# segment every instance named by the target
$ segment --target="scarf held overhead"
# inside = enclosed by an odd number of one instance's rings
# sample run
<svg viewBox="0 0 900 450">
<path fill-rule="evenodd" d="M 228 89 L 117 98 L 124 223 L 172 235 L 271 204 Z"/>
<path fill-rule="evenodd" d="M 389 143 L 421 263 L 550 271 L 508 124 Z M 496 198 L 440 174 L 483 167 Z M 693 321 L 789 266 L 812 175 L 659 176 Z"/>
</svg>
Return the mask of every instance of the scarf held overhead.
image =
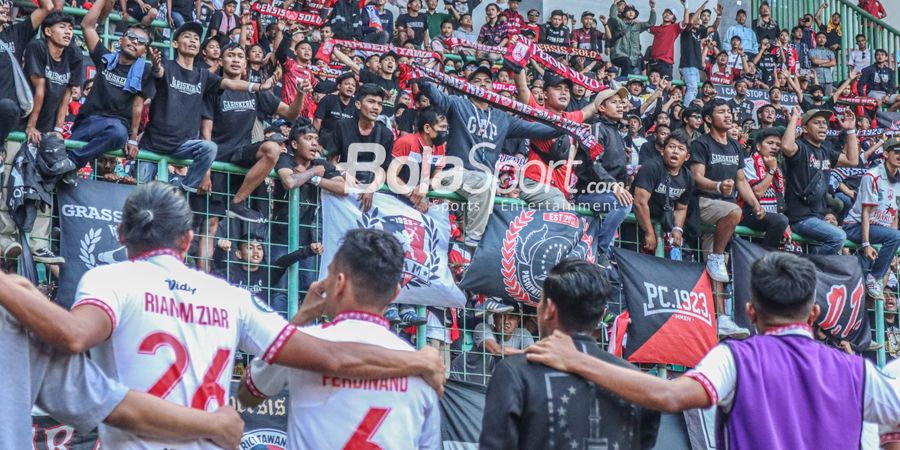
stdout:
<svg viewBox="0 0 900 450">
<path fill-rule="evenodd" d="M 255 3 L 252 7 L 253 11 L 263 15 L 273 16 L 277 18 L 284 19 L 306 25 L 317 27 L 321 27 L 323 25 L 323 21 L 320 15 L 310 13 L 293 11 L 282 8 L 276 7 L 270 4 L 263 5 L 259 3 Z"/>
<path fill-rule="evenodd" d="M 589 127 L 575 122 L 542 109 L 532 107 L 514 100 L 486 90 L 441 72 L 422 67 L 402 66 L 401 80 L 405 82 L 413 79 L 428 78 L 433 80 L 442 85 L 457 91 L 467 96 L 482 100 L 496 107 L 540 122 L 573 135 L 585 148 L 590 150 L 591 155 L 597 157 L 602 151 L 602 146 L 594 137 Z"/>
<path fill-rule="evenodd" d="M 540 47 L 533 44 L 530 40 L 522 39 L 511 39 L 505 58 L 516 67 L 525 67 L 531 58 L 560 76 L 568 79 L 580 85 L 593 92 L 599 92 L 604 88 L 598 80 L 589 78 L 583 74 L 574 70 L 567 66 L 562 64 L 553 57 L 545 52 Z"/>
<path fill-rule="evenodd" d="M 389 52 L 393 52 L 399 56 L 403 56 L 418 59 L 429 59 L 434 58 L 440 60 L 443 58 L 439 53 L 415 49 L 363 42 L 334 39 L 329 39 L 322 44 L 315 57 L 326 61 L 330 60 L 332 52 L 336 46 L 372 53 L 384 54 Z"/>
</svg>

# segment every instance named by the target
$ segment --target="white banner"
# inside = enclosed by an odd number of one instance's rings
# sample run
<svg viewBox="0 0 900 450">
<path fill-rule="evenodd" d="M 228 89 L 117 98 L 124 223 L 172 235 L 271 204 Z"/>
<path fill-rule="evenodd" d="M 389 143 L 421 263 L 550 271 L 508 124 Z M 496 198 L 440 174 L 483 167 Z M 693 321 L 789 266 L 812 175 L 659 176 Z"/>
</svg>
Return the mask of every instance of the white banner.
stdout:
<svg viewBox="0 0 900 450">
<path fill-rule="evenodd" d="M 453 307 L 463 307 L 466 299 L 462 291 L 456 285 L 448 267 L 448 246 L 450 231 L 448 204 L 432 204 L 427 214 L 423 214 L 391 194 L 375 193 L 370 210 L 364 214 L 359 208 L 356 196 L 336 196 L 323 191 L 322 196 L 323 237 L 324 251 L 321 261 L 320 280 L 327 276 L 327 269 L 337 250 L 344 235 L 351 229 L 362 228 L 380 229 L 389 232 L 399 240 L 405 250 L 404 271 L 401 292 L 396 300 L 396 303 L 432 306 Z"/>
</svg>

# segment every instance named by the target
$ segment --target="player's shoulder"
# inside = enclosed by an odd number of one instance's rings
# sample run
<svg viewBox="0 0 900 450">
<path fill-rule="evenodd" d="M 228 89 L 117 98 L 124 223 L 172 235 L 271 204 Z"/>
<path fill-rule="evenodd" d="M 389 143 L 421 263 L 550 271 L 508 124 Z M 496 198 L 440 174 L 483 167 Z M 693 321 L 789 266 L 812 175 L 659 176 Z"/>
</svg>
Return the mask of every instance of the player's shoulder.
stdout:
<svg viewBox="0 0 900 450">
<path fill-rule="evenodd" d="M 414 347 L 386 328 L 378 324 L 356 320 L 340 320 L 302 328 L 299 330 L 316 338 L 334 342 L 352 342 L 373 345 L 393 350 L 406 351 L 415 351 Z"/>
</svg>

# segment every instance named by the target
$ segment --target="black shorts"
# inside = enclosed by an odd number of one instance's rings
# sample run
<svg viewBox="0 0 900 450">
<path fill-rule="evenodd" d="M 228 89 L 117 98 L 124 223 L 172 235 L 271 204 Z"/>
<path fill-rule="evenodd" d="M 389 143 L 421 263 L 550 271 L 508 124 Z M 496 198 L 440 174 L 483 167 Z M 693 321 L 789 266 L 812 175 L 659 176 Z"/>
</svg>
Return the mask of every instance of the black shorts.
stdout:
<svg viewBox="0 0 900 450">
<path fill-rule="evenodd" d="M 216 158 L 217 161 L 231 163 L 243 168 L 250 168 L 258 162 L 257 154 L 260 147 L 265 141 L 260 141 L 242 147 L 230 153 L 220 156 Z"/>
<path fill-rule="evenodd" d="M 129 16 L 140 22 L 146 15 L 139 5 L 135 3 L 131 3 L 126 6 L 126 9 Z M 151 5 L 152 9 L 157 9 L 157 7 Z"/>
</svg>

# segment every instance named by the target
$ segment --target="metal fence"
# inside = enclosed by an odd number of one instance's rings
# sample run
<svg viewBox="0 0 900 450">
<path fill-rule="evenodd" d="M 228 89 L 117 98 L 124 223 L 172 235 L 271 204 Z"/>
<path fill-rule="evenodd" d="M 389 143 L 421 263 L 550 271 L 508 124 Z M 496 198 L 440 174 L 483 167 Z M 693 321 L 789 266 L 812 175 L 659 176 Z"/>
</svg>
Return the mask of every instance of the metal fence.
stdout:
<svg viewBox="0 0 900 450">
<path fill-rule="evenodd" d="M 301 204 L 298 188 L 289 191 L 286 197 L 275 195 L 277 179 L 273 173 L 266 184 L 250 198 L 257 205 L 268 205 L 269 210 L 287 210 L 287 221 L 273 220 L 268 226 L 268 235 L 272 236 L 272 227 L 286 226 L 287 242 L 265 242 L 266 259 L 258 266 L 272 283 L 264 292 L 273 308 L 288 317 L 296 313 L 301 298 L 301 272 L 307 279 L 316 275 L 319 261 L 316 256 L 313 265 L 301 268 L 296 263 L 288 267 L 283 285 L 276 283 L 272 274 L 283 269 L 271 265 L 275 256 L 296 250 L 300 247 L 301 207 L 318 208 L 313 204 Z M 405 334 L 418 349 L 431 344 L 446 354 L 447 362 L 460 357 L 473 364 L 454 363 L 452 376 L 477 381 L 486 381 L 493 361 L 504 355 L 493 355 L 475 341 L 475 337 L 481 332 L 492 329 L 497 341 L 501 343 L 509 336 L 501 330 L 490 326 L 493 317 L 477 317 L 473 302 L 469 301 L 466 306 L 457 311 L 459 338 L 453 343 L 433 336 L 438 330 L 429 330 L 426 325 L 411 329 L 397 328 L 398 333 Z M 210 196 L 193 196 L 190 200 L 196 217 L 197 243 L 210 242 L 214 245 L 220 238 L 229 239 L 234 247 L 249 240 L 248 233 L 226 219 L 221 210 L 216 211 Z M 136 165 L 155 164 L 155 178 L 164 182 L 170 178 L 170 171 L 188 165 L 189 161 L 173 160 L 165 156 L 148 152 L 140 152 Z M 636 221 L 632 215 L 620 228 L 615 243 L 617 247 L 639 251 L 642 244 Z M 239 182 L 244 170 L 233 165 L 216 162 L 213 167 L 214 173 L 225 177 L 227 182 L 215 190 L 214 195 L 230 200 L 228 185 Z M 884 319 L 884 301 L 874 303 L 874 341 L 885 344 Z M 597 330 L 597 337 L 605 345 L 606 326 L 624 306 L 624 300 L 618 295 L 609 302 L 610 313 Z M 510 314 L 538 340 L 535 314 L 524 309 Z M 692 242 L 685 241 L 683 248 L 684 260 L 703 261 L 700 239 Z M 731 290 L 714 282 L 714 296 L 724 298 L 727 312 L 731 312 L 733 301 Z M 201 254 L 198 249 L 189 259 L 197 266 L 214 265 L 209 253 Z M 248 263 L 228 255 L 218 261 L 228 269 Z M 736 234 L 752 241 L 762 238 L 761 234 L 739 226 Z M 684 371 L 683 367 L 671 366 L 645 367 L 660 373 Z M 202 225 L 216 218 L 223 229 L 216 234 Z M 500 197 L 496 203 L 511 205 L 525 205 L 520 200 Z M 665 257 L 666 251 L 664 239 L 659 239 L 656 256 Z M 452 201 L 462 201 L 454 194 L 436 194 L 432 196 Z M 885 351 L 883 346 L 877 353 L 878 365 L 884 365 Z M 23 133 L 13 133 L 9 139 L 14 142 L 24 142 Z M 84 145 L 76 141 L 67 141 L 68 148 Z M 805 246 L 811 243 L 795 235 L 795 240 Z M 449 332 L 449 318 L 441 335 L 446 336 Z M 418 307 L 418 315 L 426 315 L 426 307 Z M 321 236 L 319 224 L 314 229 L 314 236 Z M 122 152 L 113 152 L 109 154 L 121 158 Z M 240 355 L 246 363 L 250 355 Z M 856 249 L 848 241 L 847 249 Z M 230 279 L 233 284 L 242 280 Z M 239 364 L 236 374 L 242 372 Z M 141 171 L 150 172 L 145 166 Z M 265 207 L 257 206 L 261 210 L 266 211 Z M 92 176 L 96 178 L 96 168 Z"/>
<path fill-rule="evenodd" d="M 841 16 L 842 34 L 841 50 L 837 53 L 837 65 L 835 69 L 835 79 L 846 79 L 849 72 L 848 65 L 850 51 L 856 48 L 855 40 L 856 34 L 862 34 L 867 38 L 869 50 L 884 49 L 888 52 L 891 64 L 900 61 L 900 32 L 885 22 L 876 18 L 857 6 L 855 1 L 845 0 L 832 0 L 824 10 L 820 19 L 824 25 L 836 13 Z M 800 24 L 800 19 L 807 14 L 814 15 L 824 0 L 751 0 L 750 17 L 756 17 L 759 5 L 764 2 L 770 5 L 772 16 L 782 29 L 790 30 Z M 896 2 L 884 2 L 887 8 L 894 6 Z"/>
</svg>

